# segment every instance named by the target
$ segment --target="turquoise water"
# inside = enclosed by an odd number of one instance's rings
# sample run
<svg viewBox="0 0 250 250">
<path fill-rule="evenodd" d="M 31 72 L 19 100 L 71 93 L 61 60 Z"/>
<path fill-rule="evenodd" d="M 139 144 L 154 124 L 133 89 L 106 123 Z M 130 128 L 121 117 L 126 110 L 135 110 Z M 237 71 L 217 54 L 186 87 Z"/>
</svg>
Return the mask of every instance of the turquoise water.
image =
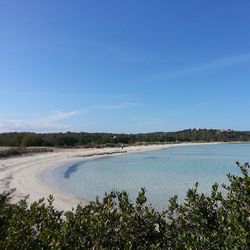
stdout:
<svg viewBox="0 0 250 250">
<path fill-rule="evenodd" d="M 200 185 L 199 190 L 208 194 L 211 186 L 214 182 L 223 183 L 227 181 L 226 173 L 239 173 L 235 163 L 237 160 L 242 163 L 250 161 L 250 144 L 222 144 L 220 145 L 197 145 L 176 147 L 148 152 L 141 152 L 109 157 L 100 158 L 92 160 L 85 160 L 75 163 L 70 166 L 63 166 L 48 172 L 44 173 L 44 178 L 49 182 L 58 185 L 60 189 L 88 200 L 95 200 L 96 196 L 103 197 L 105 193 L 114 190 L 125 190 L 129 192 L 133 201 L 141 187 L 145 187 L 147 191 L 148 202 L 158 209 L 163 209 L 166 205 L 169 198 L 176 194 L 183 200 L 187 189 L 193 186 L 198 181 Z"/>
</svg>

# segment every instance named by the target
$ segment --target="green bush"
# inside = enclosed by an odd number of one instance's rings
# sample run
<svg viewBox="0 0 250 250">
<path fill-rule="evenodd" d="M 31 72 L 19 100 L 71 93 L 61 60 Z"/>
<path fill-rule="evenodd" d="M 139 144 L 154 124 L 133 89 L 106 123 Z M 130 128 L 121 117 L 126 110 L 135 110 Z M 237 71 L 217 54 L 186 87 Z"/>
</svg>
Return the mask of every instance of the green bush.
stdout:
<svg viewBox="0 0 250 250">
<path fill-rule="evenodd" d="M 37 135 L 33 133 L 28 133 L 24 135 L 22 139 L 21 144 L 22 147 L 39 146 L 39 145 L 43 146 L 43 140 Z"/>
<path fill-rule="evenodd" d="M 198 184 L 188 190 L 184 203 L 179 203 L 176 195 L 170 199 L 168 207 L 165 211 L 160 212 L 147 205 L 144 188 L 139 192 L 136 202 L 132 203 L 127 192 L 112 192 L 106 195 L 102 201 L 97 200 L 84 207 L 79 205 L 76 209 L 68 212 L 57 211 L 53 206 L 53 199 L 51 195 L 46 203 L 43 199 L 28 205 L 27 198 L 15 204 L 10 204 L 12 192 L 6 192 L 0 195 L 0 249 L 7 249 L 250 249 L 250 178 L 248 174 L 249 166 L 248 162 L 241 166 L 237 163 L 241 171 L 241 176 L 228 175 L 229 184 L 222 187 L 227 191 L 223 196 L 217 184 L 213 184 L 210 195 L 206 195 L 197 191 Z"/>
</svg>

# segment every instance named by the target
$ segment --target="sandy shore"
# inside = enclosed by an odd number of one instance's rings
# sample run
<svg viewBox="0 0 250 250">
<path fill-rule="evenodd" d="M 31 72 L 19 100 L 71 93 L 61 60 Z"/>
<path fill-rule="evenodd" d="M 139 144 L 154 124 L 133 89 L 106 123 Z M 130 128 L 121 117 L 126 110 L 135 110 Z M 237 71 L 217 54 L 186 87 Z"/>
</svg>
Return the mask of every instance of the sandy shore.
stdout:
<svg viewBox="0 0 250 250">
<path fill-rule="evenodd" d="M 112 154 L 117 155 L 124 153 L 129 153 L 141 151 L 151 151 L 166 148 L 182 146 L 195 145 L 194 143 L 188 143 L 184 144 L 168 144 L 162 145 L 136 146 L 126 147 L 122 149 L 120 148 L 105 148 L 97 149 L 93 148 L 89 149 L 57 149 L 53 152 L 43 153 L 39 153 L 32 155 L 27 155 L 5 159 L 0 160 L 0 192 L 5 190 L 16 189 L 13 199 L 14 202 L 29 195 L 29 202 L 37 201 L 40 197 L 48 197 L 51 193 L 55 198 L 54 206 L 60 210 L 69 210 L 73 207 L 76 207 L 80 202 L 84 205 L 89 203 L 85 200 L 77 198 L 70 194 L 65 193 L 58 189 L 58 187 L 49 185 L 40 178 L 42 173 L 47 170 L 71 163 L 87 157 L 91 159 L 92 158 L 101 157 Z"/>
</svg>

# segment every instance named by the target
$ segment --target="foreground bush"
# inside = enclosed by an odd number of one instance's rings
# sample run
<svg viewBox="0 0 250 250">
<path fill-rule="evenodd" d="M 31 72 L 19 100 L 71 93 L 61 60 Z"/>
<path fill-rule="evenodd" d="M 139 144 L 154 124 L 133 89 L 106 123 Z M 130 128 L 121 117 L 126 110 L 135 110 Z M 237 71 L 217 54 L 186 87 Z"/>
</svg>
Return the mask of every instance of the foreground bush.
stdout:
<svg viewBox="0 0 250 250">
<path fill-rule="evenodd" d="M 146 204 L 145 190 L 141 189 L 134 205 L 130 200 L 127 192 L 113 192 L 109 194 L 101 201 L 97 200 L 84 207 L 79 205 L 76 210 L 64 213 L 53 208 L 53 198 L 49 197 L 47 204 L 43 199 L 28 205 L 25 199 L 16 204 L 10 204 L 12 192 L 6 192 L 0 195 L 0 249 L 7 249 L 250 249 L 250 178 L 248 174 L 249 164 L 238 165 L 241 171 L 241 176 L 228 175 L 229 184 L 222 187 L 228 192 L 223 196 L 217 184 L 213 185 L 210 196 L 197 192 L 198 183 L 188 191 L 184 203 L 179 204 L 176 197 L 170 199 L 168 208 L 161 213 Z"/>
</svg>

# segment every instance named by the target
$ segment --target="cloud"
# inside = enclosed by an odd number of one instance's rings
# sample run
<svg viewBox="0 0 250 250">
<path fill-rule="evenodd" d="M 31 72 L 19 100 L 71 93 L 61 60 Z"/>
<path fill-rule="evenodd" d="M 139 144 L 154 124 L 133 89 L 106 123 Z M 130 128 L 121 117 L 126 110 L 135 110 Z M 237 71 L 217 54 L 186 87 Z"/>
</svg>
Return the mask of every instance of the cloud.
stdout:
<svg viewBox="0 0 250 250">
<path fill-rule="evenodd" d="M 21 131 L 25 131 L 42 132 L 47 131 L 45 132 L 65 131 L 70 129 L 70 126 L 66 124 L 63 124 L 60 122 L 68 118 L 76 115 L 80 113 L 79 111 L 65 112 L 57 111 L 53 111 L 51 115 L 41 118 L 38 119 L 24 120 L 19 119 L 5 120 L 4 119 L 0 120 L 0 132 Z"/>
<path fill-rule="evenodd" d="M 82 110 L 81 112 L 79 111 L 63 112 L 59 111 L 53 111 L 52 110 L 53 114 L 47 117 L 43 118 L 42 119 L 41 121 L 49 123 L 51 122 L 55 122 L 63 120 L 76 115 L 83 112 Z"/>
<path fill-rule="evenodd" d="M 90 110 L 110 110 L 123 109 L 136 107 L 141 105 L 141 103 L 137 102 L 123 102 L 123 103 L 111 105 L 94 106 L 89 109 Z"/>
<path fill-rule="evenodd" d="M 143 50 L 141 47 L 133 47 L 135 48 L 123 46 L 116 44 L 112 43 L 100 42 L 102 41 L 92 39 L 84 38 L 84 42 L 82 41 L 70 41 L 70 42 L 75 44 L 73 45 L 80 46 L 89 47 L 93 49 L 103 51 L 109 55 L 115 60 L 119 61 L 123 63 L 133 63 L 148 64 L 156 62 L 155 56 L 156 58 L 157 56 L 157 60 L 159 55 L 155 52 L 151 52 Z"/>
<path fill-rule="evenodd" d="M 76 111 L 66 112 L 58 111 L 54 111 L 49 115 L 41 118 L 25 120 L 23 119 L 0 119 L 0 133 L 16 131 L 15 132 L 27 131 L 38 132 L 63 132 L 68 131 L 74 129 L 66 123 L 65 125 L 65 121 L 72 117 L 86 113 L 91 113 L 91 112 L 100 110 L 103 111 L 109 111 L 130 108 L 132 108 L 140 105 L 140 103 L 134 102 L 124 102 L 112 105 L 104 105 L 94 106 L 86 108 Z"/>
<path fill-rule="evenodd" d="M 210 71 L 218 69 L 224 68 L 243 63 L 250 62 L 250 53 L 246 53 L 244 54 L 240 54 L 229 57 L 219 58 L 206 62 L 201 63 L 193 66 L 181 68 L 167 73 L 165 73 L 167 72 L 150 75 L 146 77 L 144 75 L 142 78 L 134 79 L 134 81 L 138 82 L 142 81 L 143 82 L 152 82 L 162 80 L 166 80 L 180 77 L 197 73 L 205 71 Z"/>
<path fill-rule="evenodd" d="M 223 58 L 217 59 L 212 61 L 197 65 L 192 67 L 179 70 L 176 71 L 169 75 L 170 77 L 174 77 L 191 74 L 192 73 L 194 73 L 206 70 L 216 69 L 230 66 L 241 63 L 245 62 L 250 61 L 250 53 L 246 54 L 243 54 L 230 57 Z"/>
</svg>

